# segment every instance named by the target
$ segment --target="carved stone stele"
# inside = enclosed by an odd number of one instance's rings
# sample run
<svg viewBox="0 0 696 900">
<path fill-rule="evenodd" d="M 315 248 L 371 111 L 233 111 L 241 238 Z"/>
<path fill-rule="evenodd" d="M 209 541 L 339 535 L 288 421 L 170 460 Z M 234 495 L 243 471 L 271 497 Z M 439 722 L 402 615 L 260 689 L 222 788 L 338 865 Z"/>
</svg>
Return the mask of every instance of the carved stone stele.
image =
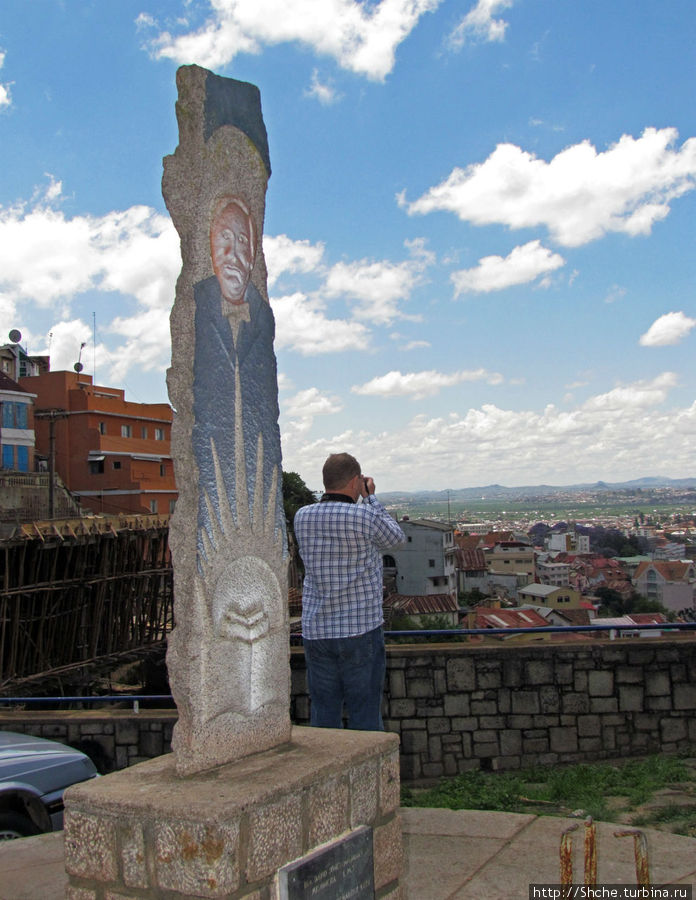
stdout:
<svg viewBox="0 0 696 900">
<path fill-rule="evenodd" d="M 171 688 L 179 713 L 173 741 L 177 772 L 186 776 L 286 742 L 290 737 L 289 703 L 290 685 L 285 538 L 273 316 L 268 299 L 262 241 L 266 188 L 270 172 L 267 142 L 257 87 L 218 76 L 194 65 L 177 72 L 179 143 L 174 154 L 164 159 L 163 195 L 180 238 L 183 263 L 171 316 L 172 364 L 166 380 L 174 413 L 172 449 L 179 496 L 170 525 L 170 545 L 174 567 L 175 627 L 170 637 L 167 658 Z"/>
</svg>

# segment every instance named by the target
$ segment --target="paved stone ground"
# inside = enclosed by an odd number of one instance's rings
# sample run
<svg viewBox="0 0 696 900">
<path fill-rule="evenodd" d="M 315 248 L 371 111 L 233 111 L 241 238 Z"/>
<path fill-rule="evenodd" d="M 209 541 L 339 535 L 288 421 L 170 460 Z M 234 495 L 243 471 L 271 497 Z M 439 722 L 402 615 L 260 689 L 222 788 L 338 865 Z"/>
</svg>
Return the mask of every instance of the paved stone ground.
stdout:
<svg viewBox="0 0 696 900">
<path fill-rule="evenodd" d="M 578 820 L 532 815 L 436 809 L 402 809 L 405 861 L 404 881 L 408 900 L 527 900 L 529 883 L 559 883 L 559 854 L 560 838 L 564 829 Z M 61 832 L 0 844 L 0 900 L 63 900 L 67 880 L 63 870 L 63 845 Z M 646 829 L 652 885 L 696 885 L 696 839 Z M 616 824 L 598 823 L 598 882 L 606 884 L 636 884 L 633 839 L 613 836 L 619 828 Z M 583 836 L 579 828 L 573 847 L 575 882 L 583 880 Z"/>
</svg>

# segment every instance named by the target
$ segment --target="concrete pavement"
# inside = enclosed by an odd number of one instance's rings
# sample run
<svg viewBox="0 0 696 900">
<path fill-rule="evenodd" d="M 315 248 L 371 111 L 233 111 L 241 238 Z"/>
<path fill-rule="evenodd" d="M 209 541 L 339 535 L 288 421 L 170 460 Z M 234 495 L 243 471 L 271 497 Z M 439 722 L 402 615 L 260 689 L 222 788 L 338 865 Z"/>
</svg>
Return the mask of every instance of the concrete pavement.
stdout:
<svg viewBox="0 0 696 900">
<path fill-rule="evenodd" d="M 560 882 L 559 853 L 561 834 L 570 824 L 580 824 L 573 837 L 574 882 L 583 883 L 583 848 L 584 832 L 582 820 L 530 815 L 478 811 L 402 808 L 402 817 L 405 855 L 404 868 L 407 900 L 527 900 L 529 883 L 556 883 Z M 67 880 L 63 868 L 63 847 L 62 832 L 0 844 L 0 900 L 63 900 Z M 696 839 L 645 829 L 648 844 L 651 884 L 696 885 Z M 613 833 L 627 826 L 597 823 L 598 884 L 636 884 L 633 838 L 616 838 Z"/>
</svg>

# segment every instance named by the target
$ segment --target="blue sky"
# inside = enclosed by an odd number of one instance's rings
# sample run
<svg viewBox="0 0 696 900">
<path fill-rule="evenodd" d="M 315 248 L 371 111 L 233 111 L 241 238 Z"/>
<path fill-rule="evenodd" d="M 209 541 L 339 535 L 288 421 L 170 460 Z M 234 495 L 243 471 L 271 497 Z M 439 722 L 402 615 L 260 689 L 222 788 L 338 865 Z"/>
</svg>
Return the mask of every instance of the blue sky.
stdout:
<svg viewBox="0 0 696 900">
<path fill-rule="evenodd" d="M 177 147 L 175 70 L 190 62 L 259 85 L 271 152 L 264 243 L 276 329 L 284 465 L 318 489 L 321 465 L 328 452 L 349 450 L 382 490 L 446 489 L 497 482 L 509 485 L 627 479 L 646 475 L 693 476 L 696 432 L 696 105 L 696 11 L 692 0 L 372 0 L 93 0 L 3 0 L 0 10 L 0 341 L 18 327 L 31 354 L 51 351 L 53 369 L 71 368 L 84 341 L 82 361 L 98 383 L 124 387 L 129 399 L 155 403 L 166 399 L 165 372 L 169 362 L 168 316 L 180 263 L 178 240 L 161 197 L 161 159 Z"/>
</svg>

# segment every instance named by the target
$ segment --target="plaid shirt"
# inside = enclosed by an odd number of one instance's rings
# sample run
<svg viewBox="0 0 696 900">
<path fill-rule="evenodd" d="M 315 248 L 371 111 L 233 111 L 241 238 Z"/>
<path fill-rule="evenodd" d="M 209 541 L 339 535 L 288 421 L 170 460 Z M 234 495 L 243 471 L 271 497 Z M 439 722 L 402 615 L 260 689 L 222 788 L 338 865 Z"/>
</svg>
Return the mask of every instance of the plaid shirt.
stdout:
<svg viewBox="0 0 696 900">
<path fill-rule="evenodd" d="M 401 528 L 374 496 L 370 495 L 361 503 L 331 499 L 301 508 L 294 518 L 294 528 L 305 570 L 303 593 L 302 633 L 306 639 L 342 638 L 364 634 L 380 626 L 383 622 L 382 605 L 383 590 L 381 552 L 404 542 L 405 536 Z"/>
</svg>

